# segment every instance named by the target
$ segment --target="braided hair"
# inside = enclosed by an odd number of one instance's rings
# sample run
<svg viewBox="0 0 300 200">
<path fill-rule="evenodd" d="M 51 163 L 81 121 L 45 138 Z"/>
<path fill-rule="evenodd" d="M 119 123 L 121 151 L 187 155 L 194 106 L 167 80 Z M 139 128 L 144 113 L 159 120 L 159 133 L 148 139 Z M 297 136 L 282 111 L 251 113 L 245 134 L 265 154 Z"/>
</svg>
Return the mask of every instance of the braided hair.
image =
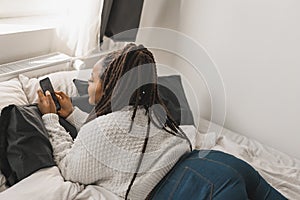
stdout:
<svg viewBox="0 0 300 200">
<path fill-rule="evenodd" d="M 153 55 L 149 50 L 142 45 L 138 46 L 132 43 L 130 43 L 121 50 L 111 53 L 104 59 L 102 64 L 105 68 L 104 73 L 100 77 L 102 84 L 103 95 L 95 107 L 93 112 L 88 117 L 87 122 L 99 116 L 107 114 L 129 105 L 133 107 L 133 112 L 131 118 L 130 132 L 133 124 L 137 109 L 140 108 L 144 108 L 148 119 L 147 122 L 147 131 L 137 168 L 126 192 L 125 199 L 127 199 L 130 190 L 140 168 L 149 138 L 150 126 L 150 122 L 171 134 L 182 138 L 188 140 L 191 150 L 191 143 L 185 134 L 170 114 L 164 103 L 159 96 L 157 82 L 157 74 L 155 62 Z M 159 105 L 159 107 L 164 109 L 156 109 L 154 105 Z M 123 97 L 130 93 L 128 99 Z M 131 93 L 129 88 L 133 88 Z M 152 119 L 154 115 L 156 120 Z"/>
</svg>

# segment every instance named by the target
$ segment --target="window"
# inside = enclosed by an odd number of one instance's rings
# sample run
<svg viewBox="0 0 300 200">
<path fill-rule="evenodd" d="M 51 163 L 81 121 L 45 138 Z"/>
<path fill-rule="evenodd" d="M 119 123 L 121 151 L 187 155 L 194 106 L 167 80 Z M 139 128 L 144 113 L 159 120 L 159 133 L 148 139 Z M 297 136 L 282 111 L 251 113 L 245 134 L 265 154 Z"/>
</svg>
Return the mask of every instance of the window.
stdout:
<svg viewBox="0 0 300 200">
<path fill-rule="evenodd" d="M 0 19 L 7 18 L 26 17 L 31 16 L 52 15 L 56 15 L 63 12 L 66 8 L 67 2 L 66 0 L 17 0 L 0 0 Z"/>
<path fill-rule="evenodd" d="M 14 57 L 11 59 L 16 59 L 20 44 L 15 39 L 11 37 L 14 33 L 18 33 L 19 39 L 21 41 L 28 41 L 28 34 L 30 37 L 30 43 L 34 44 L 25 46 L 34 52 L 50 52 L 58 51 L 73 56 L 81 56 L 86 55 L 93 51 L 98 45 L 98 35 L 100 28 L 102 6 L 104 0 L 87 0 L 83 1 L 73 0 L 0 0 L 0 35 L 4 36 L 0 38 L 0 43 L 9 45 L 11 50 L 16 50 L 10 54 L 12 55 L 4 55 L 4 57 Z M 34 31 L 40 31 L 47 30 L 47 38 L 45 39 L 39 38 L 43 41 L 52 41 L 39 51 L 33 50 L 37 45 Z M 25 55 L 27 51 L 23 51 L 19 54 Z M 0 51 L 5 52 L 4 45 Z M 21 37 L 26 36 L 23 40 Z M 24 45 L 20 46 L 25 49 Z M 40 33 L 39 37 L 43 35 Z"/>
</svg>

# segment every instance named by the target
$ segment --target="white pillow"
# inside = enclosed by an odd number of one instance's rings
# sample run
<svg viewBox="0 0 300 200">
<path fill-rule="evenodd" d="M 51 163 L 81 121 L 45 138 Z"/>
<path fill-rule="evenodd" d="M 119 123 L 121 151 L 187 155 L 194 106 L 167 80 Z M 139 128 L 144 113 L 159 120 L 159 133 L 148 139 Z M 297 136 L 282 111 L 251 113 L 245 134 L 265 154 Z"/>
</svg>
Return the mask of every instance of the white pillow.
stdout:
<svg viewBox="0 0 300 200">
<path fill-rule="evenodd" d="M 57 72 L 53 73 L 37 78 L 29 78 L 21 74 L 19 76 L 19 80 L 21 83 L 24 91 L 30 104 L 35 103 L 37 103 L 38 98 L 37 94 L 37 90 L 40 89 L 39 81 L 44 78 L 49 77 L 54 88 L 54 90 L 58 91 L 62 91 L 71 97 L 73 96 L 77 96 L 78 94 L 77 90 L 73 82 L 73 79 L 77 77 L 79 72 L 77 71 L 60 71 L 62 72 Z"/>
<path fill-rule="evenodd" d="M 17 78 L 14 78 L 8 81 L 0 82 L 0 110 L 1 110 L 8 105 L 12 104 L 19 105 L 23 105 L 28 104 L 28 101 L 26 96 L 22 88 L 22 86 L 20 82 Z"/>
</svg>

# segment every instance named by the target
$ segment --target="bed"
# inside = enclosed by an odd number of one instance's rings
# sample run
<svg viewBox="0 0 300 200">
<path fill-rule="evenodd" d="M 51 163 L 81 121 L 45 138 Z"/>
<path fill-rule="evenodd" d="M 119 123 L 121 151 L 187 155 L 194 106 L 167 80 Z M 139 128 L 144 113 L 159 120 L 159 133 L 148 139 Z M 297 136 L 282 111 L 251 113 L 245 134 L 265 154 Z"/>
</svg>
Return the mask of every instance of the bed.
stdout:
<svg viewBox="0 0 300 200">
<path fill-rule="evenodd" d="M 181 125 L 182 129 L 189 135 L 195 149 L 211 149 L 223 151 L 234 155 L 244 160 L 253 166 L 269 183 L 283 194 L 289 199 L 300 199 L 300 161 L 276 150 L 264 145 L 259 142 L 224 128 L 219 135 L 216 130 L 220 130 L 220 126 L 204 119 L 200 119 L 199 128 L 192 125 Z M 93 185 L 84 186 L 64 180 L 56 166 L 39 170 L 19 182 L 13 186 L 8 188 L 5 185 L 5 177 L 0 173 L 0 199 L 12 199 L 16 200 L 21 199 L 25 199 L 38 200 L 42 199 L 46 200 L 85 199 L 91 200 L 106 199 L 120 199 L 105 188 Z M 39 86 L 37 81 L 46 76 L 50 78 L 54 86 L 55 90 L 60 90 L 65 92 L 70 96 L 78 96 L 78 90 L 72 81 L 74 78 L 85 79 L 90 74 L 90 69 L 84 70 L 75 70 L 59 72 L 49 72 L 45 76 L 35 77 L 23 75 L 18 76 L 9 80 L 0 82 L 0 110 L 9 104 L 23 105 L 36 102 L 36 91 Z"/>
</svg>

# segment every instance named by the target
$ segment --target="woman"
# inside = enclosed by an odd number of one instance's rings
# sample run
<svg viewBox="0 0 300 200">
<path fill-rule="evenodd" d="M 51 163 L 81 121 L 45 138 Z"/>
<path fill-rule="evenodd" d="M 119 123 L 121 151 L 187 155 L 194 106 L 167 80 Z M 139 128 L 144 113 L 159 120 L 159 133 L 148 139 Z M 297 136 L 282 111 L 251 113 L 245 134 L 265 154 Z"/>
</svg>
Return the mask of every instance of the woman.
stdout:
<svg viewBox="0 0 300 200">
<path fill-rule="evenodd" d="M 69 98 L 63 92 L 56 92 L 62 109 L 56 113 L 56 108 L 48 91 L 45 97 L 42 92 L 38 90 L 39 100 L 39 108 L 52 145 L 54 158 L 65 179 L 85 184 L 96 184 L 106 188 L 122 198 L 129 199 L 163 199 L 167 198 L 178 199 L 186 198 L 201 199 L 211 198 L 216 199 L 247 199 L 251 197 L 258 199 L 284 199 L 284 197 L 266 183 L 256 171 L 244 162 L 230 155 L 216 151 L 207 152 L 207 156 L 199 158 L 199 153 L 204 151 L 191 151 L 191 144 L 188 138 L 172 118 L 159 97 L 157 89 L 157 75 L 155 63 L 152 53 L 141 45 L 129 44 L 123 49 L 113 53 L 101 60 L 94 66 L 89 83 L 89 102 L 95 105 L 95 109 L 88 116 L 77 108 L 73 108 Z M 58 115 L 64 117 L 75 125 L 79 132 L 74 142 L 71 137 L 58 123 Z"/>
</svg>

